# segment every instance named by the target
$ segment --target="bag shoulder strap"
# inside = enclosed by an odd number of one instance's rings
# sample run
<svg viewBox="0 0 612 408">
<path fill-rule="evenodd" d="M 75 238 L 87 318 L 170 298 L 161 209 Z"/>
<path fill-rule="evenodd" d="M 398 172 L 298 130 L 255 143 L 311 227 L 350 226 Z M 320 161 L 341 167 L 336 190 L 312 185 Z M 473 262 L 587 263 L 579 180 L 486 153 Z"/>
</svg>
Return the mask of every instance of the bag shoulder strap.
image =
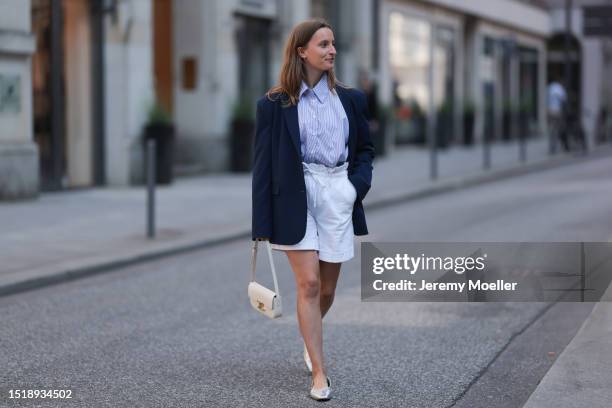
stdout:
<svg viewBox="0 0 612 408">
<path fill-rule="evenodd" d="M 266 245 L 273 278 L 274 286 L 275 293 L 280 296 L 275 268 L 270 241 L 266 241 Z M 258 240 L 254 240 L 252 245 L 251 268 L 251 282 L 255 281 L 256 263 L 257 254 L 258 246 Z"/>
</svg>

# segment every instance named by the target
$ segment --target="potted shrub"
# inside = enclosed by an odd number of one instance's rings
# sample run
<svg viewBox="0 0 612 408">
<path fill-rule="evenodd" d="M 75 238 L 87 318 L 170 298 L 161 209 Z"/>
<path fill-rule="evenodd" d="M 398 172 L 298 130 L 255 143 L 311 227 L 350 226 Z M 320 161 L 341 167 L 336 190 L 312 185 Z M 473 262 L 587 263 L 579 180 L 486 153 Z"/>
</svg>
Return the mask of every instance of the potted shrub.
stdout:
<svg viewBox="0 0 612 408">
<path fill-rule="evenodd" d="M 392 108 L 387 105 L 383 105 L 379 104 L 376 114 L 377 124 L 378 125 L 376 129 L 372 125 L 370 128 L 372 134 L 371 135 L 375 148 L 375 155 L 378 157 L 382 157 L 386 155 L 387 151 L 386 142 L 388 138 L 388 134 L 391 128 L 392 120 Z"/>
<path fill-rule="evenodd" d="M 449 144 L 452 139 L 453 120 L 452 115 L 452 101 L 446 101 L 438 108 L 437 115 L 436 133 L 437 139 L 437 147 L 444 148 L 448 147 Z"/>
<path fill-rule="evenodd" d="M 393 113 L 395 132 L 395 141 L 394 141 L 396 145 L 402 145 L 410 142 L 410 130 L 411 130 L 410 126 L 412 115 L 412 111 L 410 106 L 406 103 L 403 100 L 400 105 L 399 105 L 393 109 Z"/>
<path fill-rule="evenodd" d="M 473 144 L 474 140 L 474 134 L 475 112 L 475 108 L 474 103 L 470 100 L 464 101 L 463 112 L 463 124 L 464 128 L 463 137 L 463 141 L 464 145 L 469 145 Z"/>
<path fill-rule="evenodd" d="M 503 131 L 502 138 L 507 141 L 513 138 L 512 129 L 512 122 L 514 122 L 516 110 L 514 104 L 512 104 L 510 100 L 505 100 L 503 107 L 503 112 L 502 123 Z"/>
<path fill-rule="evenodd" d="M 426 140 L 426 116 L 418 102 L 416 100 L 412 100 L 410 105 L 411 113 L 411 125 L 410 142 L 420 144 L 424 144 Z"/>
<path fill-rule="evenodd" d="M 252 162 L 255 126 L 253 102 L 249 97 L 242 97 L 233 105 L 230 129 L 230 166 L 232 171 L 237 172 L 249 172 L 252 168 Z"/>
<path fill-rule="evenodd" d="M 519 138 L 525 138 L 529 137 L 529 124 L 530 116 L 533 110 L 533 105 L 529 99 L 523 99 L 519 105 L 518 114 L 518 124 L 519 122 L 518 130 L 520 133 Z"/>
<path fill-rule="evenodd" d="M 483 111 L 484 116 L 483 131 L 484 131 L 483 136 L 483 143 L 491 143 L 494 139 L 494 135 L 495 117 L 495 113 L 493 103 L 491 100 L 486 100 L 484 106 L 484 113 Z"/>
<path fill-rule="evenodd" d="M 175 141 L 175 128 L 170 114 L 157 100 L 149 108 L 147 121 L 144 129 L 143 146 L 145 150 L 145 158 L 146 156 L 146 148 L 148 140 L 154 140 L 156 148 L 156 162 L 155 175 L 156 183 L 163 184 L 168 184 L 172 182 L 173 178 L 174 147 Z"/>
</svg>

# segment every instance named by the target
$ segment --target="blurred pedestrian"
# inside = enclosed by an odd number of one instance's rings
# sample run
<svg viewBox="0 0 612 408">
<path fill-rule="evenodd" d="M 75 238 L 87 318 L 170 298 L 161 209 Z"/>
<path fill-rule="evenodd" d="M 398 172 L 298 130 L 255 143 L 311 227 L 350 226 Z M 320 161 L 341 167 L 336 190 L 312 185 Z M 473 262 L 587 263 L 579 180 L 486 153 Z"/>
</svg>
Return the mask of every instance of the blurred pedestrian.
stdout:
<svg viewBox="0 0 612 408">
<path fill-rule="evenodd" d="M 369 114 L 369 119 L 373 120 L 377 120 L 378 111 L 378 107 L 377 88 L 376 83 L 372 79 L 371 75 L 366 69 L 361 69 L 359 73 L 359 87 L 364 93 L 366 97 L 368 110 Z"/>
<path fill-rule="evenodd" d="M 547 92 L 548 122 L 552 143 L 556 145 L 557 141 L 561 141 L 565 151 L 569 151 L 569 147 L 567 135 L 567 130 L 565 126 L 565 112 L 567 108 L 567 94 L 563 86 L 556 76 L 548 86 Z"/>
<path fill-rule="evenodd" d="M 385 152 L 383 126 L 384 126 L 383 119 L 379 114 L 377 90 L 377 87 L 371 78 L 371 74 L 366 69 L 361 69 L 359 73 L 359 87 L 364 93 L 366 97 L 369 115 L 368 120 L 371 139 L 374 143 L 376 155 L 381 157 Z"/>
<path fill-rule="evenodd" d="M 257 104 L 253 178 L 253 223 L 252 239 L 269 240 L 273 248 L 285 252 L 294 274 L 297 288 L 297 310 L 299 326 L 304 342 L 303 358 L 312 376 L 310 397 L 319 400 L 331 399 L 331 385 L 324 366 L 322 339 L 322 319 L 332 304 L 341 264 L 354 256 L 354 235 L 368 234 L 362 201 L 370 188 L 374 153 L 368 130 L 366 97 L 363 93 L 340 84 L 335 78 L 334 65 L 336 54 L 334 34 L 329 24 L 319 19 L 302 22 L 293 28 L 286 44 L 279 82 Z"/>
</svg>

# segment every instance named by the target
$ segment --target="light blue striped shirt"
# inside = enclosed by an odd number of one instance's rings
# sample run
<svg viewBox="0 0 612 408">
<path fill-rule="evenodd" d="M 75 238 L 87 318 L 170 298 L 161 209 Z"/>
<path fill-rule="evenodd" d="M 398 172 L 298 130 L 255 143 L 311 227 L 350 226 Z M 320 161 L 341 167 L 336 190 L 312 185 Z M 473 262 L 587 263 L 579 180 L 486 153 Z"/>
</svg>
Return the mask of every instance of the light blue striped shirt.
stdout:
<svg viewBox="0 0 612 408">
<path fill-rule="evenodd" d="M 338 162 L 347 160 L 348 154 L 348 147 L 349 127 L 348 118 L 341 102 L 337 94 L 329 90 L 327 82 L 327 74 L 323 74 L 319 82 L 311 90 L 303 80 L 302 83 L 297 108 L 303 161 L 307 163 L 317 163 L 333 168 Z"/>
</svg>

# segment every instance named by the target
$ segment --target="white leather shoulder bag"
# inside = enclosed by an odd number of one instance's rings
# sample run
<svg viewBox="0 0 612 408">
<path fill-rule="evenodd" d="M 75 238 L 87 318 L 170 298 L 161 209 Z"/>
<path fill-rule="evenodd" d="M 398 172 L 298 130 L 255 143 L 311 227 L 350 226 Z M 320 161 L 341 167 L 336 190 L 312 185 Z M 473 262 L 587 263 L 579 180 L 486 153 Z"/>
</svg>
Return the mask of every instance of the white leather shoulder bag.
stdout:
<svg viewBox="0 0 612 408">
<path fill-rule="evenodd" d="M 281 297 L 279 292 L 277 278 L 273 259 L 271 246 L 268 240 L 266 243 L 267 250 L 274 282 L 274 291 L 269 289 L 255 281 L 256 262 L 258 245 L 258 241 L 254 240 L 252 246 L 251 269 L 251 280 L 248 286 L 248 297 L 253 308 L 259 312 L 271 318 L 276 318 L 282 316 L 282 310 Z"/>
</svg>

